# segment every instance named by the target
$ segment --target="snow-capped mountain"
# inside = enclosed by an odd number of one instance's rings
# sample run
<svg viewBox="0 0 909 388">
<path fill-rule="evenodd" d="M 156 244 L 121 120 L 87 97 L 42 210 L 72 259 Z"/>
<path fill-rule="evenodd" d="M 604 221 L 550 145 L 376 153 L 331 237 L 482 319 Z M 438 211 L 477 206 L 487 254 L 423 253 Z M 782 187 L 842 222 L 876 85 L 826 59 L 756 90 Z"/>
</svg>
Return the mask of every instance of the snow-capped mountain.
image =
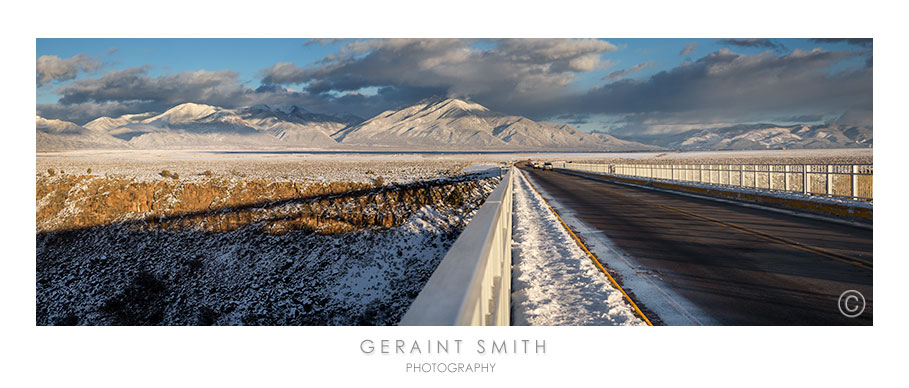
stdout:
<svg viewBox="0 0 909 388">
<path fill-rule="evenodd" d="M 103 130 L 84 127 L 71 122 L 60 120 L 46 119 L 36 115 L 36 144 L 38 150 L 80 149 L 93 148 L 119 148 L 125 146 L 125 142 L 112 136 Z"/>
<path fill-rule="evenodd" d="M 873 128 L 840 125 L 836 124 L 779 126 L 774 124 L 749 124 L 718 128 L 691 130 L 675 134 L 644 135 L 638 136 L 626 136 L 624 139 L 652 144 L 667 148 L 687 151 L 692 150 L 743 150 L 788 149 L 837 148 L 868 148 L 873 146 Z"/>
<path fill-rule="evenodd" d="M 342 117 L 313 113 L 309 112 L 299 106 L 278 106 L 272 107 L 262 104 L 239 109 L 238 114 L 252 126 L 266 131 L 275 137 L 286 143 L 319 146 L 328 146 L 338 144 L 329 135 L 353 124 L 359 123 L 363 120 L 349 115 Z"/>
<path fill-rule="evenodd" d="M 82 126 L 66 122 L 54 123 L 39 117 L 36 122 L 38 150 L 47 150 L 85 148 L 162 148 L 187 147 L 255 147 L 259 146 L 280 147 L 325 147 L 338 146 L 330 134 L 360 120 L 353 116 L 338 117 L 312 113 L 295 106 L 270 107 L 266 105 L 258 105 L 237 109 L 229 109 L 205 104 L 183 103 L 159 114 L 147 113 L 124 115 L 116 118 L 102 117 L 91 121 Z"/>
<path fill-rule="evenodd" d="M 658 148 L 616 139 L 611 143 L 602 137 L 579 131 L 569 125 L 546 122 L 537 122 L 524 117 L 494 112 L 479 104 L 454 98 L 429 98 L 414 105 L 384 112 L 359 124 L 348 127 L 334 133 L 332 137 L 341 144 L 363 146 L 373 146 L 393 148 L 440 149 L 490 149 L 543 150 L 555 149 L 588 150 L 641 150 Z"/>
<path fill-rule="evenodd" d="M 282 147 L 315 148 L 321 149 L 374 147 L 398 150 L 557 150 L 628 151 L 669 149 L 688 150 L 733 150 L 873 147 L 873 132 L 871 128 L 833 124 L 780 126 L 772 124 L 754 124 L 694 130 L 673 134 L 627 136 L 619 138 L 600 132 L 585 133 L 565 124 L 531 120 L 525 117 L 495 112 L 477 103 L 453 98 L 429 98 L 412 105 L 386 111 L 365 121 L 350 115 L 340 117 L 310 112 L 301 107 L 291 105 L 271 106 L 262 104 L 233 109 L 194 103 L 179 104 L 162 113 L 144 113 L 94 119 L 83 126 L 70 122 L 36 117 L 36 142 L 39 151 L 94 148 L 196 148 L 229 147 L 233 148 Z"/>
<path fill-rule="evenodd" d="M 85 132 L 86 129 L 74 123 L 66 121 L 53 119 L 46 119 L 36 115 L 36 129 L 38 132 L 59 134 L 65 133 L 76 134 Z"/>
</svg>

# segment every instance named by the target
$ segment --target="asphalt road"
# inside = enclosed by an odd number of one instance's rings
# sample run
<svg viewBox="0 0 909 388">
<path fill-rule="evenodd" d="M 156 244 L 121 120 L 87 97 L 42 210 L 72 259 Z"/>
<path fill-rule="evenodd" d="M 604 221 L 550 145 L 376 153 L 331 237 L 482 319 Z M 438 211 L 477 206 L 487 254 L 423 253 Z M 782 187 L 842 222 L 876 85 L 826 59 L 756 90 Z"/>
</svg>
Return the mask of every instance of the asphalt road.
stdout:
<svg viewBox="0 0 909 388">
<path fill-rule="evenodd" d="M 585 178 L 556 171 L 544 171 L 524 168 L 525 173 L 540 188 L 589 227 L 600 231 L 633 259 L 643 273 L 653 274 L 657 286 L 669 288 L 722 325 L 871 325 L 873 321 L 873 246 L 873 231 L 840 224 L 714 201 Z M 840 294 L 851 289 L 860 291 L 866 300 L 865 312 L 855 318 L 846 318 L 837 306 Z M 648 300 L 635 300 L 647 310 Z"/>
</svg>

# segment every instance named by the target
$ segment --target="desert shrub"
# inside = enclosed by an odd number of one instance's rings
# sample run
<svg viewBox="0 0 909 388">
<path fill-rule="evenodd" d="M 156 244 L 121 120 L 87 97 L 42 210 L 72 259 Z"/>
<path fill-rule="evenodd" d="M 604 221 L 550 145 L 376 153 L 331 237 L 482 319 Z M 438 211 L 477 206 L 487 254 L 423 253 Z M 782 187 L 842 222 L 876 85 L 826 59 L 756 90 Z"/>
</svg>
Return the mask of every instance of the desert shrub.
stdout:
<svg viewBox="0 0 909 388">
<path fill-rule="evenodd" d="M 379 187 L 384 186 L 384 180 L 382 176 L 377 176 L 375 179 L 375 186 Z"/>
<path fill-rule="evenodd" d="M 91 174 L 92 173 L 92 169 L 90 168 L 88 168 L 87 171 L 88 174 Z"/>
<path fill-rule="evenodd" d="M 175 173 L 172 173 L 171 177 L 174 179 L 179 179 L 179 177 L 178 173 L 174 172 Z"/>
<path fill-rule="evenodd" d="M 212 171 L 208 170 L 207 170 L 202 173 L 205 176 L 209 177 L 213 175 Z"/>
<path fill-rule="evenodd" d="M 214 325 L 218 318 L 219 318 L 219 314 L 213 309 L 207 306 L 202 306 L 199 308 L 198 315 L 197 324 L 201 326 L 209 326 Z"/>
<path fill-rule="evenodd" d="M 463 195 L 459 190 L 455 189 L 446 197 L 445 202 L 449 205 L 453 207 L 461 207 L 464 205 L 465 199 Z"/>
<path fill-rule="evenodd" d="M 49 176 L 53 176 L 55 175 L 55 171 L 52 169 L 48 169 L 47 171 Z"/>
<path fill-rule="evenodd" d="M 115 325 L 155 325 L 161 323 L 164 317 L 165 301 L 167 290 L 167 284 L 146 270 L 140 270 L 123 291 L 105 302 L 102 307 L 103 312 L 112 316 Z"/>
<path fill-rule="evenodd" d="M 159 173 L 162 177 L 169 178 L 172 176 L 172 175 L 170 171 L 168 170 L 163 170 Z"/>
</svg>

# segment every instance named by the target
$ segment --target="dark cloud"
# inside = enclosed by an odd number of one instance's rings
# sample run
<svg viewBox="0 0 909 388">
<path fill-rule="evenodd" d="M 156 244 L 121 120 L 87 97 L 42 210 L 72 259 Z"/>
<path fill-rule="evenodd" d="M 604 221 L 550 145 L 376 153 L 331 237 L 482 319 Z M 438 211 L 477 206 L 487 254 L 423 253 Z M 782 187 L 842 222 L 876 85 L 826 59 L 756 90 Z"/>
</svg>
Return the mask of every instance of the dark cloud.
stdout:
<svg viewBox="0 0 909 388">
<path fill-rule="evenodd" d="M 173 105 L 180 103 L 193 101 L 198 102 L 207 101 L 225 104 L 231 104 L 244 94 L 246 88 L 239 85 L 237 81 L 237 73 L 228 70 L 214 71 L 191 71 L 156 77 L 147 76 L 147 67 L 133 67 L 128 69 L 111 71 L 98 78 L 80 80 L 56 90 L 61 96 L 59 102 L 66 105 L 93 102 L 99 103 L 113 101 L 133 101 L 144 100 Z"/>
<path fill-rule="evenodd" d="M 845 112 L 833 122 L 837 124 L 851 126 L 858 126 L 873 127 L 873 111 L 869 109 L 853 109 Z"/>
<path fill-rule="evenodd" d="M 625 131 L 646 131 L 674 121 L 680 125 L 697 122 L 730 122 L 779 117 L 780 113 L 802 111 L 841 111 L 853 108 L 872 109 L 872 70 L 868 68 L 831 74 L 828 67 L 841 59 L 860 54 L 852 51 L 794 50 L 785 56 L 775 56 L 768 52 L 749 56 L 724 49 L 697 60 L 657 74 L 646 80 L 622 80 L 595 88 L 576 98 L 564 101 L 556 110 L 617 115 L 624 115 L 635 118 L 628 121 Z M 669 127 L 658 127 L 665 131 Z"/>
<path fill-rule="evenodd" d="M 628 69 L 625 69 L 612 72 L 603 78 L 603 80 L 609 80 L 613 81 L 625 78 L 628 75 L 646 68 L 651 67 L 655 64 L 651 61 L 648 62 L 640 63 Z"/>
<path fill-rule="evenodd" d="M 116 117 L 127 114 L 146 112 L 160 112 L 158 105 L 148 101 L 107 101 L 109 102 L 97 103 L 92 102 L 73 104 L 61 104 L 57 103 L 49 104 L 37 104 L 36 109 L 37 115 L 49 119 L 58 119 L 73 122 L 77 124 L 82 125 L 101 116 Z"/>
<path fill-rule="evenodd" d="M 81 72 L 90 72 L 99 69 L 103 67 L 103 63 L 85 55 L 81 54 L 65 59 L 52 55 L 43 55 L 36 60 L 36 83 L 39 88 L 53 81 L 65 81 L 73 79 Z"/>
<path fill-rule="evenodd" d="M 873 38 L 813 38 L 812 41 L 816 43 L 840 43 L 844 42 L 851 45 L 855 45 L 868 48 L 873 46 Z"/>
<path fill-rule="evenodd" d="M 574 113 L 576 114 L 565 114 L 554 117 L 558 121 L 574 125 L 581 125 L 586 124 L 590 122 L 590 115 L 586 114 L 580 114 Z"/>
<path fill-rule="evenodd" d="M 698 43 L 696 42 L 692 42 L 687 45 L 681 50 L 680 55 L 685 55 L 692 54 L 696 52 Z"/>
<path fill-rule="evenodd" d="M 71 121 L 81 124 L 101 116 L 114 117 L 129 113 L 152 112 L 161 112 L 181 103 L 192 102 L 234 108 L 261 103 L 270 104 L 295 104 L 320 113 L 353 114 L 363 117 L 369 117 L 391 107 L 411 103 L 428 95 L 445 93 L 447 89 L 400 86 L 380 87 L 375 95 L 366 95 L 352 92 L 315 94 L 307 91 L 298 91 L 274 84 L 265 84 L 254 89 L 242 85 L 235 72 L 227 70 L 215 71 L 192 71 L 154 77 L 147 75 L 148 67 L 135 67 L 127 69 L 111 71 L 98 78 L 80 80 L 55 90 L 61 96 L 57 104 L 37 104 L 37 114 L 43 117 Z"/>
<path fill-rule="evenodd" d="M 722 45 L 723 44 L 740 47 L 753 48 L 763 48 L 781 51 L 787 49 L 783 45 L 775 42 L 769 39 L 723 39 L 719 41 Z"/>
<path fill-rule="evenodd" d="M 433 90 L 443 90 L 442 94 L 455 97 L 471 97 L 478 101 L 488 101 L 492 108 L 515 109 L 531 101 L 556 97 L 564 87 L 575 79 L 575 74 L 597 70 L 602 64 L 599 57 L 604 53 L 618 49 L 613 45 L 602 40 L 550 39 L 509 39 L 485 41 L 494 47 L 488 48 L 475 48 L 476 40 L 456 39 L 387 39 L 383 40 L 355 41 L 347 44 L 337 53 L 326 57 L 318 65 L 304 68 L 291 63 L 281 62 L 261 71 L 262 82 L 268 84 L 304 85 L 306 91 L 313 94 L 354 91 L 367 87 L 423 88 Z"/>
<path fill-rule="evenodd" d="M 776 121 L 784 122 L 805 123 L 820 122 L 824 120 L 825 116 L 821 114 L 811 114 L 807 115 L 799 115 L 782 118 Z"/>
</svg>

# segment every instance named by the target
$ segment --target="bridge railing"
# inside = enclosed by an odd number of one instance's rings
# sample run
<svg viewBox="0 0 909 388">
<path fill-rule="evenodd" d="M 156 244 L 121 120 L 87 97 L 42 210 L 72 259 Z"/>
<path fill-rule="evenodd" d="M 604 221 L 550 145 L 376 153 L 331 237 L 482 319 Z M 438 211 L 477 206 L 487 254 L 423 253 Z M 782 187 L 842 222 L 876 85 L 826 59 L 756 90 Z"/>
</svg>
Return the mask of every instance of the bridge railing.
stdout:
<svg viewBox="0 0 909 388">
<path fill-rule="evenodd" d="M 500 183 L 490 195 L 452 246 L 402 319 L 399 325 L 475 325 L 510 325 L 511 263 L 511 246 L 513 187 L 513 169 L 509 169 Z"/>
<path fill-rule="evenodd" d="M 869 201 L 873 199 L 873 165 L 869 164 L 674 164 L 607 164 L 571 163 L 562 162 L 555 163 L 553 167 L 611 175 L 738 187 L 791 192 L 809 195 L 820 195 Z"/>
</svg>

